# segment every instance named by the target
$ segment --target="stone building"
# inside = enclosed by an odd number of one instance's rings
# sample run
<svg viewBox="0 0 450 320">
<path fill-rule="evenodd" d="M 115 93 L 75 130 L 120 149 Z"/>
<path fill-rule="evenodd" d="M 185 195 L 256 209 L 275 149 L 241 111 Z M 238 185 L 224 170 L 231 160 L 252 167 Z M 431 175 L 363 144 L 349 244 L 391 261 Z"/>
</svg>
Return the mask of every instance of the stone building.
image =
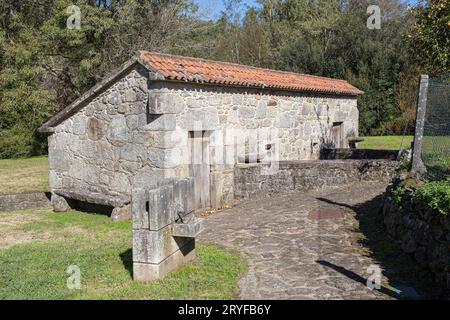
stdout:
<svg viewBox="0 0 450 320">
<path fill-rule="evenodd" d="M 74 102 L 47 121 L 39 130 L 48 133 L 51 190 L 53 207 L 57 211 L 67 210 L 76 200 L 115 208 L 112 213 L 115 218 L 129 214 L 132 188 L 156 186 L 163 178 L 194 176 L 197 207 L 217 207 L 233 201 L 234 169 L 237 163 L 318 159 L 322 146 L 348 147 L 348 138 L 358 137 L 358 120 L 357 97 L 362 92 L 345 81 L 193 58 L 141 51 L 129 61 Z"/>
</svg>

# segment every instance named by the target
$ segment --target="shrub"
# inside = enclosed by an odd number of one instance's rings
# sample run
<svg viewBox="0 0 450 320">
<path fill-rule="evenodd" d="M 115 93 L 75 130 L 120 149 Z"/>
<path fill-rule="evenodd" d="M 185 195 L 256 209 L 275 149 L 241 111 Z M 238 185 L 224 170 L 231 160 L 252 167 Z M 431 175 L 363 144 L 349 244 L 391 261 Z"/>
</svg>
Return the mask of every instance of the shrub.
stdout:
<svg viewBox="0 0 450 320">
<path fill-rule="evenodd" d="M 445 180 L 437 181 L 429 181 L 424 184 L 418 188 L 414 194 L 414 198 L 419 201 L 426 204 L 430 207 L 435 210 L 439 213 L 443 215 L 448 215 L 450 211 L 450 177 Z"/>
</svg>

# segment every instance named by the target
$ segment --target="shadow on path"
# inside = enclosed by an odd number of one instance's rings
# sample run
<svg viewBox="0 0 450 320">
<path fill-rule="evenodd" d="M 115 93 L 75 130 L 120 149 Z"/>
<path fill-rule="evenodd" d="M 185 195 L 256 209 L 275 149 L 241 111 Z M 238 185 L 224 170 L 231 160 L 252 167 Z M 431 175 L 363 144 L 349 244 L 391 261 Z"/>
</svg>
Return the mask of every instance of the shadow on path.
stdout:
<svg viewBox="0 0 450 320">
<path fill-rule="evenodd" d="M 356 218 L 359 223 L 359 230 L 355 230 L 355 235 L 358 239 L 358 242 L 369 250 L 370 257 L 380 266 L 383 271 L 383 275 L 388 279 L 389 285 L 397 288 L 401 286 L 412 287 L 419 293 L 422 299 L 449 299 L 448 292 L 442 285 L 435 282 L 432 277 L 431 272 L 421 269 L 412 257 L 402 251 L 400 245 L 388 235 L 385 229 L 380 211 L 383 201 L 383 195 L 379 195 L 368 201 L 353 206 L 346 203 L 342 203 L 336 200 L 331 195 L 328 197 L 321 197 L 316 199 L 320 201 L 329 204 L 350 209 L 356 213 Z M 359 282 L 365 281 L 364 278 L 344 268 L 325 261 L 318 261 L 319 264 L 325 265 Z M 400 297 L 392 290 L 385 288 L 390 293 L 384 292 L 383 287 L 380 291 L 396 298 Z"/>
<path fill-rule="evenodd" d="M 367 285 L 367 279 L 359 275 L 352 271 L 340 266 L 338 266 L 330 262 L 322 260 L 317 260 L 316 262 L 323 266 L 330 268 L 355 281 L 360 283 L 364 285 Z M 390 289 L 383 286 L 382 285 L 380 289 L 373 289 L 380 292 L 393 298 L 397 299 L 400 297 Z"/>
</svg>

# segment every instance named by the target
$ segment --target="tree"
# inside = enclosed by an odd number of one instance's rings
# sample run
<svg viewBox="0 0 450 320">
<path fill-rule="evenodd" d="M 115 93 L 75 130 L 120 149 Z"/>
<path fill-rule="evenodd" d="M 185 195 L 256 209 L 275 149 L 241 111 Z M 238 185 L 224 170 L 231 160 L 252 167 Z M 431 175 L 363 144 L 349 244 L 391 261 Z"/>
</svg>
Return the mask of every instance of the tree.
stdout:
<svg viewBox="0 0 450 320">
<path fill-rule="evenodd" d="M 430 71 L 439 72 L 450 70 L 450 57 L 449 53 L 450 43 L 450 5 L 448 0 L 431 0 L 427 1 L 421 1 L 421 5 L 411 9 L 412 13 L 415 18 L 415 23 L 411 31 L 407 36 L 408 42 L 412 51 L 412 55 L 420 65 L 425 65 Z"/>
</svg>

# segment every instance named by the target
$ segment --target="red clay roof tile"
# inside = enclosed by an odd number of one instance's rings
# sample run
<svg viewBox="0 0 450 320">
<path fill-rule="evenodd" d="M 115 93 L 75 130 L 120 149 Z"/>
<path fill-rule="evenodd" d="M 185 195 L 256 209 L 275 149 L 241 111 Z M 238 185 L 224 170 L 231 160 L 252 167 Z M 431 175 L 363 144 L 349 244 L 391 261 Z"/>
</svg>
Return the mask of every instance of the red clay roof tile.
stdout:
<svg viewBox="0 0 450 320">
<path fill-rule="evenodd" d="M 342 80 L 274 70 L 259 68 L 231 63 L 214 61 L 210 60 L 144 51 L 139 51 L 137 57 L 141 63 L 145 65 L 148 69 L 155 72 L 165 80 L 172 80 L 199 83 L 217 83 L 225 85 L 234 85 L 257 88 L 263 88 L 307 92 L 313 92 L 331 94 L 356 95 L 364 93 L 346 81 Z"/>
</svg>

